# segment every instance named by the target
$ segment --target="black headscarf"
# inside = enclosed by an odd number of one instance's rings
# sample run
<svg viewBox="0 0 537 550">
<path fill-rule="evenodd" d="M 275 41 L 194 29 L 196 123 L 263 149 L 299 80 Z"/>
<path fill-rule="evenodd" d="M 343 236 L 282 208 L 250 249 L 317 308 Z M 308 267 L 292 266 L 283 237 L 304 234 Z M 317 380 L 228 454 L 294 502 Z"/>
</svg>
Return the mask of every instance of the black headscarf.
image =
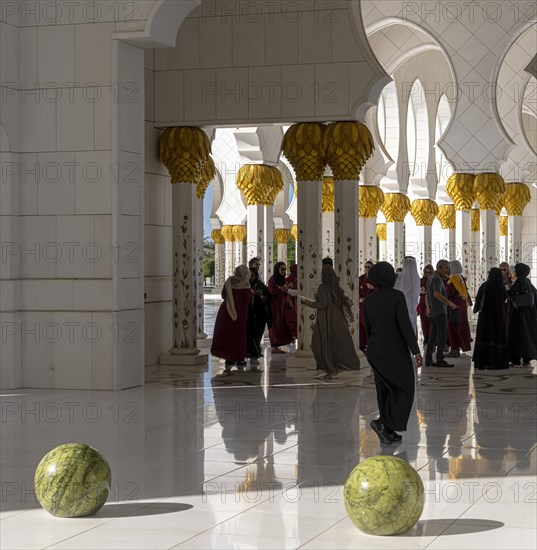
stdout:
<svg viewBox="0 0 537 550">
<path fill-rule="evenodd" d="M 517 263 L 515 266 L 515 273 L 517 277 L 517 278 L 521 279 L 522 278 L 526 278 L 529 274 L 531 270 L 529 266 L 523 263 Z"/>
<path fill-rule="evenodd" d="M 503 278 L 501 270 L 498 268 L 491 268 L 487 279 L 487 283 L 497 285 L 503 285 Z"/>
<path fill-rule="evenodd" d="M 334 270 L 332 266 L 328 264 L 324 264 L 322 267 L 321 276 L 321 280 L 323 285 L 325 285 L 337 303 L 341 302 L 342 295 L 342 291 L 340 287 L 338 279 Z"/>
<path fill-rule="evenodd" d="M 377 262 L 369 271 L 368 276 L 369 281 L 378 289 L 386 288 L 390 289 L 394 287 L 396 279 L 396 275 L 393 267 L 389 262 Z"/>
<path fill-rule="evenodd" d="M 274 271 L 273 276 L 274 276 L 274 280 L 277 286 L 283 286 L 285 283 L 286 277 L 285 275 L 281 275 L 280 271 L 280 267 L 286 263 L 284 262 L 277 262 L 274 267 Z"/>
</svg>

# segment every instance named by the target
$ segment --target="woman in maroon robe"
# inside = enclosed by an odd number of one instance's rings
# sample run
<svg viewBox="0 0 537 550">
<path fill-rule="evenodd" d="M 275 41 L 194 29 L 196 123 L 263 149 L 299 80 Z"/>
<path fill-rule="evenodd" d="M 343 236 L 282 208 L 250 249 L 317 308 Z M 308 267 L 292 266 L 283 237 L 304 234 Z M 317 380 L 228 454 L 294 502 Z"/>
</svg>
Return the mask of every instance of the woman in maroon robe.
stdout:
<svg viewBox="0 0 537 550">
<path fill-rule="evenodd" d="M 426 303 L 427 285 L 429 277 L 433 275 L 434 271 L 434 267 L 430 264 L 429 264 L 424 267 L 424 274 L 420 282 L 420 286 L 419 313 L 423 337 L 424 338 L 423 343 L 425 346 L 428 342 L 429 334 L 430 332 L 429 319 L 426 313 L 427 309 Z"/>
<path fill-rule="evenodd" d="M 367 261 L 364 266 L 366 272 L 359 277 L 359 348 L 361 351 L 365 351 L 367 344 L 367 339 L 365 327 L 365 323 L 363 309 L 363 305 L 364 299 L 371 293 L 375 291 L 374 287 L 370 283 L 367 275 L 369 271 L 373 266 L 373 262 Z"/>
<path fill-rule="evenodd" d="M 229 374 L 233 365 L 237 365 L 239 371 L 244 370 L 247 347 L 247 332 L 248 310 L 253 300 L 253 295 L 250 283 L 250 269 L 245 265 L 240 265 L 235 269 L 234 274 L 226 280 L 222 293 L 223 302 L 220 306 L 215 323 L 211 354 L 217 357 L 225 359 L 225 374 Z"/>
<path fill-rule="evenodd" d="M 458 306 L 458 318 L 456 323 L 448 322 L 448 328 L 449 344 L 452 350 L 444 356 L 448 357 L 459 357 L 461 349 L 463 352 L 470 351 L 472 339 L 471 337 L 468 319 L 467 307 L 468 291 L 465 279 L 462 275 L 462 264 L 457 260 L 449 262 L 450 272 L 450 276 L 446 286 L 447 298 Z"/>
<path fill-rule="evenodd" d="M 268 282 L 268 287 L 272 296 L 272 301 L 273 323 L 269 331 L 269 336 L 273 353 L 286 353 L 278 347 L 290 344 L 293 340 L 293 336 L 287 321 L 285 313 L 289 296 L 288 291 L 291 285 L 286 282 L 286 266 L 284 262 L 278 262 L 274 268 L 274 273 L 270 278 Z"/>
</svg>

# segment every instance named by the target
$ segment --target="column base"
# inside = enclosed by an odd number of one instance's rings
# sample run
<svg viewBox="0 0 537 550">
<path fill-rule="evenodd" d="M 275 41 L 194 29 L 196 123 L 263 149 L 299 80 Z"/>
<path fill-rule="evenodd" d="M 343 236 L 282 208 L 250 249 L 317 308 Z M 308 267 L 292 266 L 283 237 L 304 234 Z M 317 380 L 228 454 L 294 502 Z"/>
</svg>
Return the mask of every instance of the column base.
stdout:
<svg viewBox="0 0 537 550">
<path fill-rule="evenodd" d="M 205 350 L 211 347 L 212 343 L 212 338 L 208 338 L 206 334 L 204 338 L 199 336 L 198 336 L 197 340 L 197 344 L 200 349 Z"/>
<path fill-rule="evenodd" d="M 193 353 L 189 354 L 176 355 L 168 354 L 162 354 L 160 357 L 160 365 L 184 366 L 189 365 L 204 365 L 208 363 L 208 354 L 200 354 L 198 349 L 196 354 Z"/>
</svg>

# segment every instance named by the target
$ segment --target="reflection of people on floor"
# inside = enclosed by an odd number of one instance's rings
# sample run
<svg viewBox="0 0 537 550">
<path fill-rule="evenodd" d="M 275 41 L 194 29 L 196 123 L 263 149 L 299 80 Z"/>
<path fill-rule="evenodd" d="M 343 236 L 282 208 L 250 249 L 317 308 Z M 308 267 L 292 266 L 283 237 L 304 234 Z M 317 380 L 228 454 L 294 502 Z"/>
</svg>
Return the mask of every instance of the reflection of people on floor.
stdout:
<svg viewBox="0 0 537 550">
<path fill-rule="evenodd" d="M 270 386 L 267 392 L 267 403 L 270 411 L 275 444 L 285 444 L 290 433 L 296 431 L 296 423 L 302 412 L 300 407 L 297 393 L 298 391 L 296 387 Z M 293 382 L 293 379 L 288 379 L 289 382 Z M 279 380 L 280 384 L 283 381 Z"/>
<path fill-rule="evenodd" d="M 236 463 L 246 463 L 263 455 L 263 444 L 270 433 L 271 426 L 269 412 L 263 390 L 260 381 L 261 374 L 248 372 L 241 376 L 249 376 L 249 383 L 256 385 L 249 387 L 234 387 L 230 385 L 236 381 L 235 376 L 224 379 L 214 377 L 211 381 L 213 390 L 214 404 L 218 420 L 222 428 L 221 435 L 227 451 L 233 455 Z"/>
<path fill-rule="evenodd" d="M 321 489 L 327 486 L 336 490 L 338 486 L 343 485 L 350 472 L 359 461 L 359 438 L 358 393 L 354 387 L 323 386 L 313 389 L 301 392 L 301 415 L 297 421 L 298 441 L 298 483 L 303 487 L 313 487 Z M 334 493 L 332 497 L 337 497 L 338 493 Z"/>
<path fill-rule="evenodd" d="M 528 454 L 535 445 L 535 402 L 527 402 L 524 406 L 512 400 L 513 392 L 503 396 L 497 392 L 489 393 L 476 387 L 475 395 L 477 420 L 474 424 L 476 446 L 478 447 L 479 456 L 495 462 L 509 460 L 517 463 L 517 467 L 524 469 L 530 465 L 530 458 Z M 528 373 L 520 377 L 520 382 L 516 385 L 525 389 L 530 388 L 534 391 L 537 386 L 537 375 Z M 505 378 L 501 375 L 489 375 L 483 374 L 482 379 L 494 384 L 494 380 L 498 377 Z M 498 466 L 510 468 L 511 464 L 498 464 Z M 505 379 L 510 375 L 506 374 Z"/>
</svg>

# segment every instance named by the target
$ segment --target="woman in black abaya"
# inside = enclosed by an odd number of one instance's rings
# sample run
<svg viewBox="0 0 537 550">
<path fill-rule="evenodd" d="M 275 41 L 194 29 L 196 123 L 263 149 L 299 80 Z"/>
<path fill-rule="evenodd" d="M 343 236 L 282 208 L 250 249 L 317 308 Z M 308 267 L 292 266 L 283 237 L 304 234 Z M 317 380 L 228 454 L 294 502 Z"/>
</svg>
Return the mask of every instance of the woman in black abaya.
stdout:
<svg viewBox="0 0 537 550">
<path fill-rule="evenodd" d="M 479 312 L 473 357 L 474 369 L 507 369 L 509 365 L 507 349 L 506 330 L 504 322 L 504 305 L 506 297 L 506 292 L 502 277 L 502 273 L 499 268 L 492 268 L 489 273 L 488 278 L 479 288 L 474 306 L 474 313 Z"/>
<path fill-rule="evenodd" d="M 381 443 L 388 445 L 403 438 L 395 431 L 405 431 L 413 404 L 415 389 L 415 374 L 410 352 L 415 356 L 417 368 L 421 367 L 422 358 L 415 333 L 410 321 L 405 295 L 401 292 L 393 288 L 396 280 L 395 272 L 392 265 L 387 262 L 379 262 L 370 269 L 368 276 L 371 283 L 378 290 L 367 296 L 363 304 L 365 326 L 368 342 L 366 355 L 374 373 L 379 411 L 379 419 L 371 421 L 370 425 L 377 434 Z"/>
<path fill-rule="evenodd" d="M 529 366 L 532 359 L 537 359 L 537 291 L 528 278 L 530 271 L 530 266 L 519 262 L 515 267 L 516 280 L 508 291 L 511 302 L 509 308 L 508 335 L 508 349 L 509 357 L 513 367 L 519 367 L 522 359 L 522 366 Z M 515 307 L 515 296 L 525 294 L 529 296 L 533 295 L 533 306 L 519 307 Z"/>
</svg>

